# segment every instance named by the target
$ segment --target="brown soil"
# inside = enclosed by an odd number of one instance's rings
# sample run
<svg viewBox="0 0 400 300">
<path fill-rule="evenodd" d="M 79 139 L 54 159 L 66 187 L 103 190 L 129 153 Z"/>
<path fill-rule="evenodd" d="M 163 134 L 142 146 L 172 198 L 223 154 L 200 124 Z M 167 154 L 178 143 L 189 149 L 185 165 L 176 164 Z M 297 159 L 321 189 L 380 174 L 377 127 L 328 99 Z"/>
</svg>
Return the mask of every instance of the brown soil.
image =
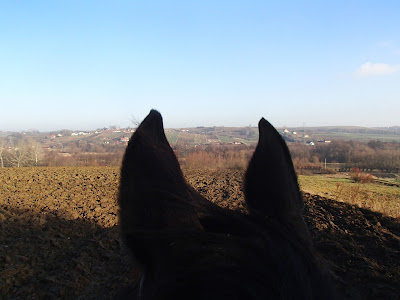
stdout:
<svg viewBox="0 0 400 300">
<path fill-rule="evenodd" d="M 116 197 L 119 175 L 118 168 L 34 168 L 0 169 L 0 298 L 9 299 L 80 298 L 110 299 L 122 288 L 134 283 L 138 276 L 127 251 L 119 239 Z M 305 216 L 314 240 L 316 250 L 325 259 L 343 294 L 351 298 L 370 299 L 398 299 L 400 294 L 400 221 L 365 209 L 305 193 Z M 185 174 L 188 181 L 204 195 L 218 204 L 233 209 L 245 210 L 242 189 L 242 173 L 235 171 L 189 171 Z"/>
</svg>

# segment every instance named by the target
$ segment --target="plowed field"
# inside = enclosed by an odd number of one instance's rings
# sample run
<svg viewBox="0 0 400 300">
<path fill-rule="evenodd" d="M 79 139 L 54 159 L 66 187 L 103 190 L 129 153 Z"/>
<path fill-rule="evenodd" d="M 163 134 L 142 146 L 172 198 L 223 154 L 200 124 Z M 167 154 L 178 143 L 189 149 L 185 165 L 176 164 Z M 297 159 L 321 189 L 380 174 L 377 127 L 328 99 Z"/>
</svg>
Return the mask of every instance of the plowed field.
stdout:
<svg viewBox="0 0 400 300">
<path fill-rule="evenodd" d="M 120 241 L 118 229 L 118 212 L 116 198 L 119 176 L 119 168 L 20 168 L 0 169 L 0 298 L 9 299 L 77 298 L 110 299 L 122 288 L 134 283 L 138 276 L 126 250 Z M 343 294 L 352 298 L 369 299 L 398 299 L 400 294 L 400 228 L 399 221 L 365 209 L 305 193 L 305 216 L 314 240 L 317 251 L 325 258 Z M 185 171 L 186 179 L 205 196 L 219 205 L 233 209 L 245 210 L 242 189 L 242 173 L 234 171 Z"/>
</svg>

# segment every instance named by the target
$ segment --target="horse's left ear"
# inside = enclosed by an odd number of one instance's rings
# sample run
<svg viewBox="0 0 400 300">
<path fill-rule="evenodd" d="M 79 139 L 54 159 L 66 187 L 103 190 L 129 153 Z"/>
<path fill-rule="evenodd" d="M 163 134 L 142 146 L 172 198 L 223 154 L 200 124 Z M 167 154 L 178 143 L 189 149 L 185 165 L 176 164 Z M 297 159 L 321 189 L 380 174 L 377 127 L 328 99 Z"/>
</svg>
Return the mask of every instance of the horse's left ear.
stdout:
<svg viewBox="0 0 400 300">
<path fill-rule="evenodd" d="M 162 118 L 159 112 L 152 110 L 132 136 L 127 147 L 122 164 L 119 194 L 120 216 L 121 227 L 123 232 L 133 231 L 138 229 L 142 230 L 155 229 L 159 230 L 176 227 L 193 228 L 201 228 L 196 215 L 190 204 L 184 201 L 188 196 L 187 186 L 177 159 L 165 136 Z"/>
</svg>

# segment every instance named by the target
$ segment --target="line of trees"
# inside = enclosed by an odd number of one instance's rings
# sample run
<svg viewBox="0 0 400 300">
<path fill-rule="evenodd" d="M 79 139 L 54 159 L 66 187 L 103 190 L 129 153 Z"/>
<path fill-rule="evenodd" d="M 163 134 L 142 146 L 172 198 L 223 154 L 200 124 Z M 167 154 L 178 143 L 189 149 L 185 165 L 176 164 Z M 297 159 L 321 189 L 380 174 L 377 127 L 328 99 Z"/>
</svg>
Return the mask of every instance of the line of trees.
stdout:
<svg viewBox="0 0 400 300">
<path fill-rule="evenodd" d="M 237 145 L 207 145 L 209 146 L 188 147 L 178 146 L 174 147 L 175 154 L 176 153 L 182 167 L 192 169 L 229 169 L 244 170 L 247 166 L 249 160 L 254 152 L 255 146 Z"/>
<path fill-rule="evenodd" d="M 66 155 L 57 151 L 48 151 L 45 155 L 42 165 L 45 166 L 120 166 L 122 161 L 123 153 L 124 152 L 120 151 L 109 153 L 74 153 Z"/>
<path fill-rule="evenodd" d="M 0 168 L 9 167 L 40 166 L 44 157 L 44 152 L 41 144 L 34 140 L 30 138 L 22 139 L 15 139 L 11 136 L 6 139 L 1 137 L 0 142 Z"/>
<path fill-rule="evenodd" d="M 329 163 L 340 163 L 342 170 L 349 171 L 354 167 L 366 172 L 374 170 L 391 173 L 400 173 L 400 143 L 373 140 L 367 143 L 352 141 L 334 141 L 328 144 L 318 144 L 313 146 L 297 143 L 289 143 L 289 147 L 296 170 L 309 169 L 322 169 L 325 160 Z M 6 138 L 0 138 L 0 168 L 9 167 L 42 166 L 119 166 L 124 152 L 125 145 L 98 145 L 87 142 L 78 141 L 68 146 L 68 149 L 43 149 L 42 144 L 30 137 L 18 137 L 10 136 Z M 190 168 L 225 168 L 244 169 L 253 153 L 255 146 L 237 145 L 207 145 L 205 146 L 191 147 L 175 146 L 174 150 L 183 166 Z"/>
<path fill-rule="evenodd" d="M 329 163 L 339 163 L 341 171 L 351 171 L 352 168 L 356 167 L 365 172 L 377 171 L 391 173 L 400 173 L 400 143 L 390 142 L 384 142 L 373 140 L 367 143 L 352 141 L 334 141 L 330 143 L 323 143 L 312 146 L 299 143 L 289 143 L 289 147 L 292 157 L 294 165 L 297 170 L 323 170 L 325 160 Z M 246 166 L 254 150 L 254 146 L 237 145 L 222 145 L 218 146 L 207 146 L 186 148 L 182 147 L 177 147 L 174 149 L 184 167 L 195 168 L 233 168 L 244 169 Z"/>
<path fill-rule="evenodd" d="M 25 136 L 17 133 L 6 137 L 0 137 L 0 168 L 11 167 L 55 166 L 120 166 L 125 147 L 125 144 L 98 144 L 83 140 L 78 140 L 63 144 L 54 144 L 51 148 L 48 146 L 44 148 L 43 139 Z"/>
<path fill-rule="evenodd" d="M 309 146 L 301 144 L 291 144 L 290 149 L 294 163 L 296 163 L 304 166 L 309 165 L 322 166 L 322 162 L 326 161 L 330 163 L 339 163 L 343 164 L 342 170 L 350 171 L 354 166 L 364 171 L 368 171 L 377 170 L 382 172 L 395 173 L 400 173 L 400 144 L 393 142 L 384 142 L 373 140 L 367 143 L 363 143 L 354 141 L 334 141 L 328 144 L 318 144 L 314 146 Z"/>
</svg>

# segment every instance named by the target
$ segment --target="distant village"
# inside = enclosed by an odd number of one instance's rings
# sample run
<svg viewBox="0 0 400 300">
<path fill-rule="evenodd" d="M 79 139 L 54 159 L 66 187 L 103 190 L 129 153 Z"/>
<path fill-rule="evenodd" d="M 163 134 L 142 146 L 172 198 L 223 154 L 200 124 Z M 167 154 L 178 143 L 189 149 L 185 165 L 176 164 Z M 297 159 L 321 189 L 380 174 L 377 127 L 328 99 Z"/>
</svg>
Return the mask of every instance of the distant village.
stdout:
<svg viewBox="0 0 400 300">
<path fill-rule="evenodd" d="M 47 133 L 35 130 L 23 132 L 8 132 L 0 131 L 0 138 L 6 141 L 2 143 L 10 150 L 18 140 L 27 139 L 32 139 L 40 143 L 43 149 L 51 149 L 67 151 L 67 148 L 75 148 L 85 149 L 84 152 L 95 152 L 99 150 L 97 146 L 101 146 L 111 152 L 114 146 L 120 148 L 126 146 L 131 136 L 136 130 L 132 128 L 120 128 L 116 126 L 111 126 L 108 128 L 103 128 L 91 131 L 76 131 L 66 129 Z M 172 146 L 183 146 L 188 147 L 192 146 L 213 145 L 255 145 L 258 140 L 258 128 L 249 126 L 247 127 L 206 127 L 200 126 L 195 128 L 165 129 L 167 138 Z M 308 128 L 306 133 L 305 128 L 283 128 L 277 129 L 288 143 L 297 143 L 304 144 L 311 147 L 320 144 L 328 144 L 332 142 L 331 138 L 340 139 L 344 137 L 348 140 L 358 136 L 367 141 L 373 139 L 384 138 L 384 133 L 388 130 L 388 134 L 399 133 L 392 128 L 380 128 L 346 127 L 333 127 L 329 129 L 323 128 Z M 399 135 L 394 135 L 395 139 Z"/>
<path fill-rule="evenodd" d="M 63 130 L 47 133 L 41 133 L 37 131 L 31 131 L 14 133 L 6 132 L 0 132 L 0 136 L 6 137 L 11 135 L 25 137 L 32 137 L 40 142 L 47 149 L 59 148 L 62 143 L 68 144 L 74 142 L 87 140 L 91 143 L 99 144 L 100 140 L 102 145 L 127 145 L 131 136 L 135 129 L 114 127 L 112 128 L 104 128 L 93 131 L 83 131 Z M 217 145 L 226 144 L 241 145 L 245 144 L 248 145 L 257 143 L 258 137 L 258 130 L 254 127 L 235 128 L 223 127 L 198 127 L 196 128 L 170 129 L 165 129 L 168 140 L 173 145 L 183 140 L 185 145 L 195 144 L 202 145 L 212 144 Z M 284 128 L 279 131 L 287 142 L 304 143 L 309 146 L 313 146 L 317 143 L 331 143 L 331 140 L 319 139 L 313 139 L 309 134 L 301 133 Z"/>
<path fill-rule="evenodd" d="M 295 131 L 290 131 L 289 129 L 285 129 L 282 131 L 282 135 L 286 138 L 287 141 L 294 142 L 305 142 L 306 145 L 311 146 L 315 146 L 316 143 L 331 143 L 331 140 L 324 140 L 318 139 L 320 140 L 315 140 L 311 139 L 310 135 L 303 132 L 304 133 L 299 133 Z"/>
<path fill-rule="evenodd" d="M 93 135 L 99 136 L 103 136 L 103 140 L 104 140 L 103 144 L 110 144 L 111 141 L 114 144 L 128 144 L 131 134 L 135 132 L 135 129 L 127 128 L 120 128 L 110 129 L 104 128 L 94 131 L 73 131 L 70 133 L 65 134 L 59 133 L 53 133 L 45 137 L 45 139 L 53 139 L 60 138 L 68 136 L 75 137 L 83 137 Z M 111 138 L 112 135 L 118 135 L 117 137 Z M 66 131 L 68 130 L 63 130 Z"/>
</svg>

